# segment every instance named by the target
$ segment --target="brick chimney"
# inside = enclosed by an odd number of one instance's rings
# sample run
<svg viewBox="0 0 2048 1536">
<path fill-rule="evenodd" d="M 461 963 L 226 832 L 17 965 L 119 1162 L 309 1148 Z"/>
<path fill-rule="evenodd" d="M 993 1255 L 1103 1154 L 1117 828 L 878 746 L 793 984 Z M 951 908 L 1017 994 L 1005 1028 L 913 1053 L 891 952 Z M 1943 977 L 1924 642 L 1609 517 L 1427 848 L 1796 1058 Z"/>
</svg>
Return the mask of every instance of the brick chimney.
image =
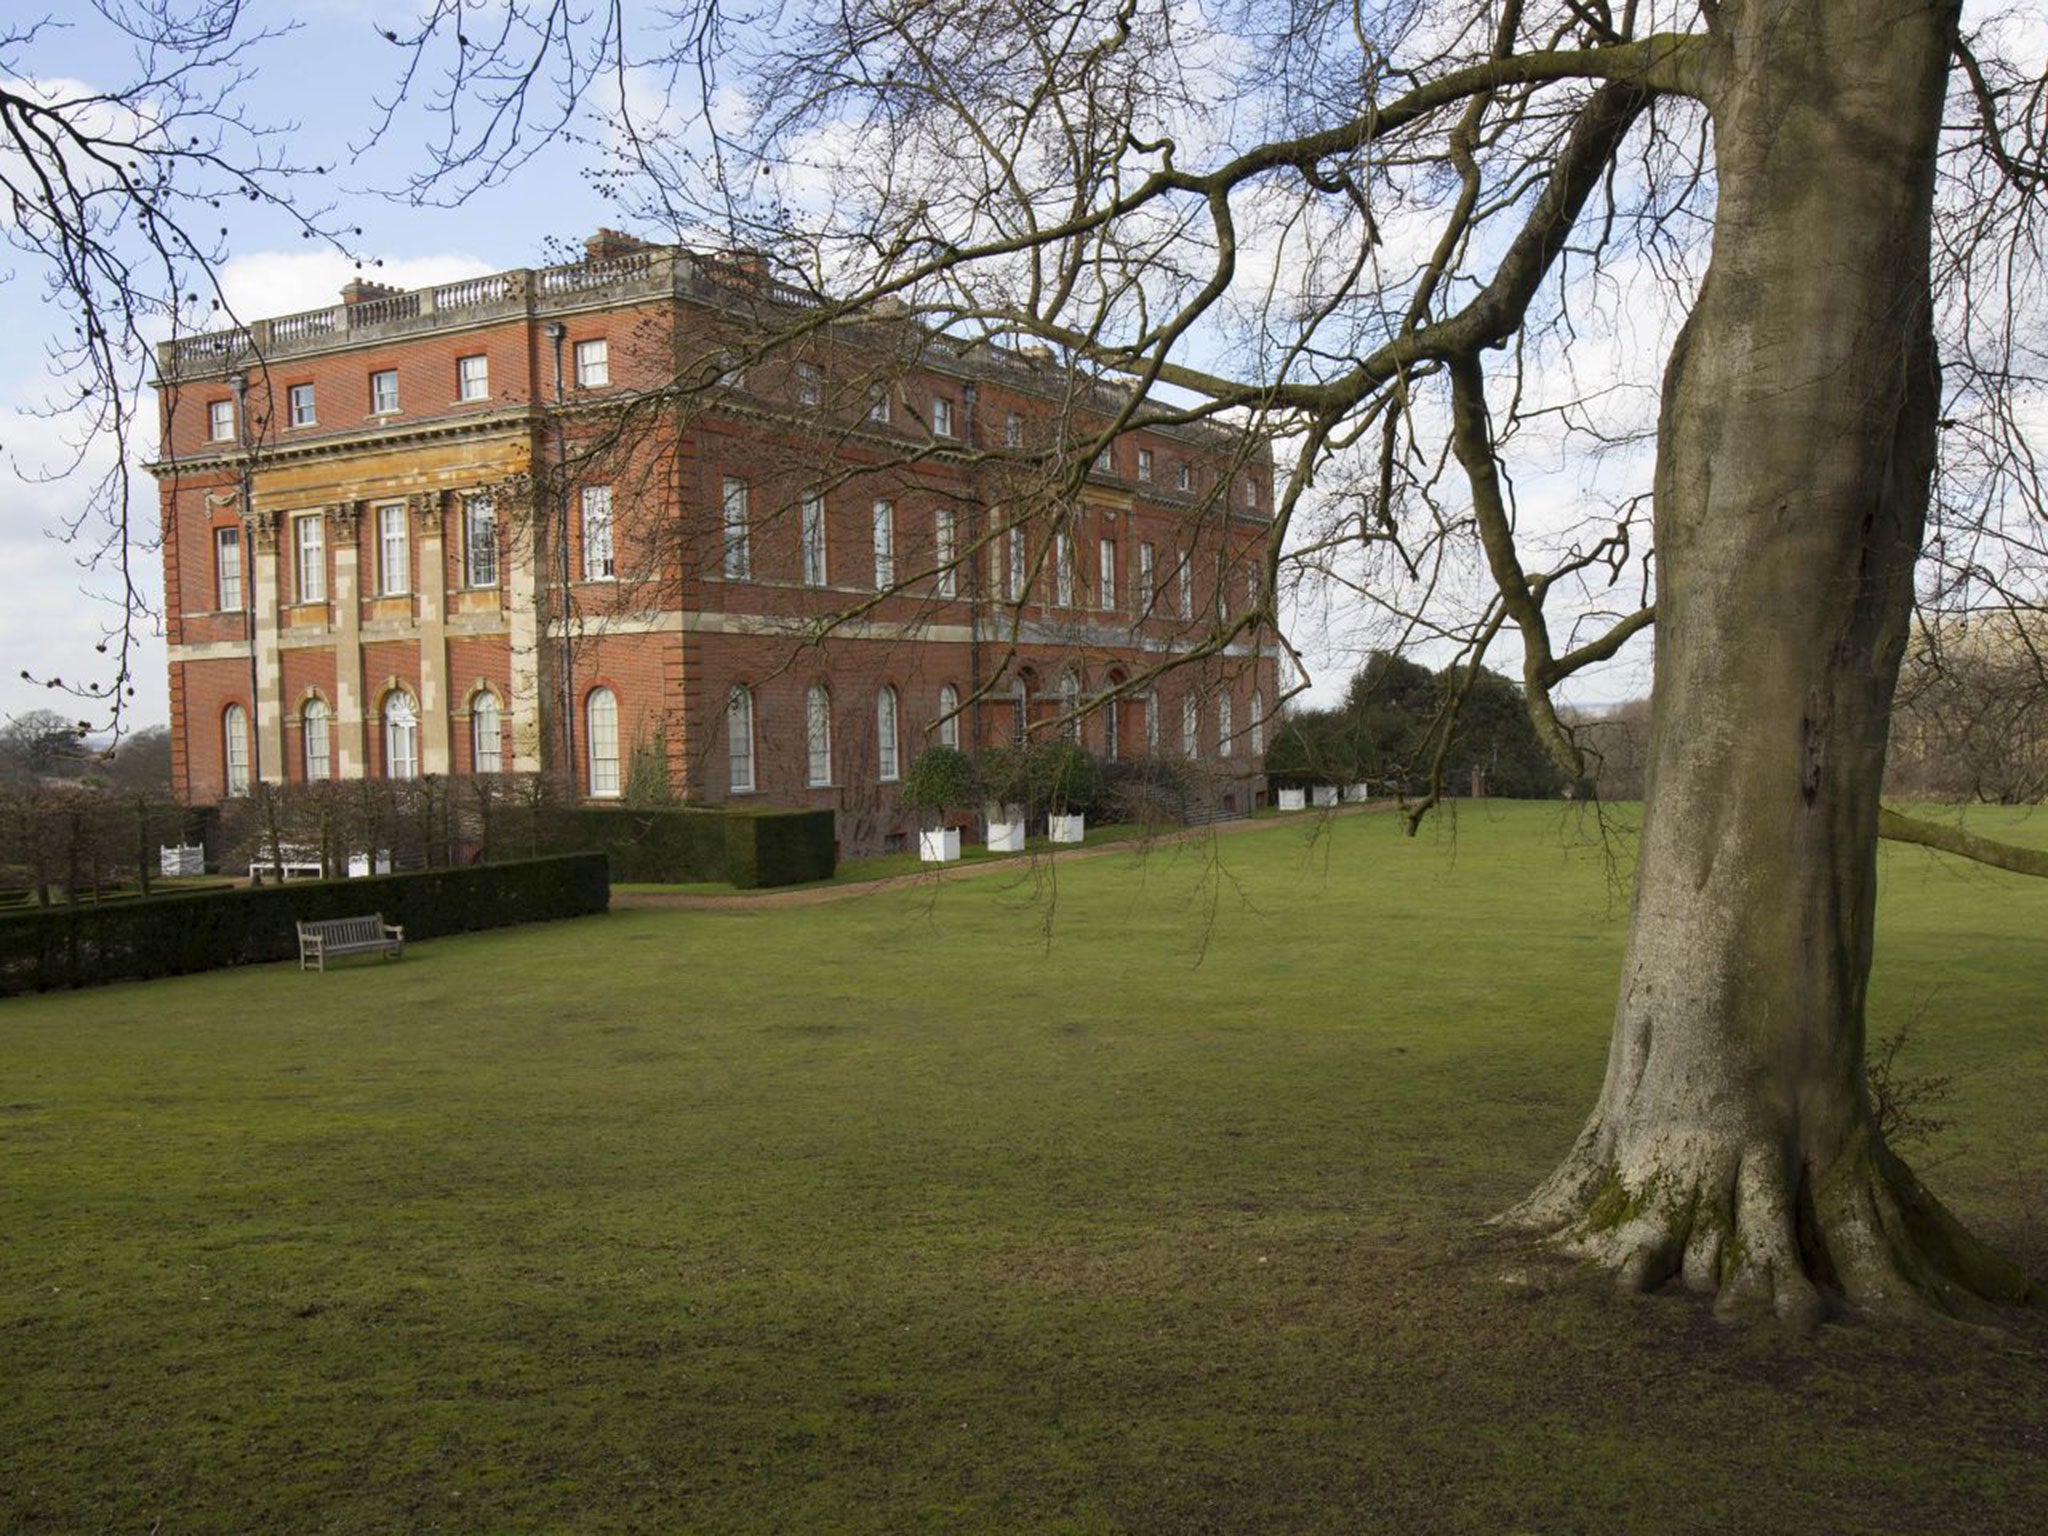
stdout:
<svg viewBox="0 0 2048 1536">
<path fill-rule="evenodd" d="M 344 286 L 341 292 L 342 304 L 350 307 L 373 300 L 397 295 L 404 290 L 395 286 L 369 281 L 358 276 Z"/>
<path fill-rule="evenodd" d="M 610 228 L 601 228 L 584 242 L 585 261 L 594 262 L 614 259 L 649 248 L 649 242 Z"/>
</svg>

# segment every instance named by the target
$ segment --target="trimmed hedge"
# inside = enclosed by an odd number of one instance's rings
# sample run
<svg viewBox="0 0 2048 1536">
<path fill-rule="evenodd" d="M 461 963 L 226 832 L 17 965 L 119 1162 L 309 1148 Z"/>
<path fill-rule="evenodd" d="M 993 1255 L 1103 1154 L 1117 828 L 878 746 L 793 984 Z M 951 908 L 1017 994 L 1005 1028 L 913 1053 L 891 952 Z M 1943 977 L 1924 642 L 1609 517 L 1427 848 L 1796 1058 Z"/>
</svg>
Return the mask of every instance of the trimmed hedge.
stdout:
<svg viewBox="0 0 2048 1536">
<path fill-rule="evenodd" d="M 601 851 L 609 856 L 611 878 L 618 881 L 649 882 L 716 881 L 726 879 L 726 814 L 720 809 L 668 808 L 649 810 L 583 807 L 569 813 L 569 835 L 575 846 Z"/>
<path fill-rule="evenodd" d="M 297 958 L 296 922 L 377 914 L 404 927 L 408 940 L 605 912 L 610 904 L 605 858 L 590 852 L 505 863 L 154 898 L 100 906 L 78 905 L 0 917 L 0 995 L 93 985 Z"/>
<path fill-rule="evenodd" d="M 738 888 L 772 887 L 830 879 L 837 865 L 832 811 L 726 811 L 726 879 Z"/>
<path fill-rule="evenodd" d="M 610 857 L 612 879 L 667 883 L 721 880 L 745 889 L 830 879 L 836 866 L 833 812 L 826 810 L 745 810 L 726 807 L 687 807 L 644 810 L 621 808 L 581 808 L 571 815 L 572 836 L 583 846 L 604 851 Z"/>
</svg>

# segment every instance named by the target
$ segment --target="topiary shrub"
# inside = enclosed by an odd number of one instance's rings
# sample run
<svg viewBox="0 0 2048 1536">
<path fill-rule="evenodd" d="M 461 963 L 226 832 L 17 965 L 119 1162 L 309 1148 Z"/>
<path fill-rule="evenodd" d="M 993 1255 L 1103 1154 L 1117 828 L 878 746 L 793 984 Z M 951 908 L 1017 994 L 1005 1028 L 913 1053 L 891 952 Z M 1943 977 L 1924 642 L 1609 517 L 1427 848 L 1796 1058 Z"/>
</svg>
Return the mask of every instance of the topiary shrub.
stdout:
<svg viewBox="0 0 2048 1536">
<path fill-rule="evenodd" d="M 1041 744 L 1032 754 L 1030 777 L 1034 790 L 1033 801 L 1054 815 L 1089 814 L 1098 803 L 1101 779 L 1099 765 L 1094 757 L 1076 741 L 1062 737 Z"/>
<path fill-rule="evenodd" d="M 975 776 L 983 798 L 993 806 L 1021 805 L 1030 808 L 1035 790 L 1030 756 L 1022 749 L 1006 746 L 995 746 L 983 750 L 974 761 Z"/>
<path fill-rule="evenodd" d="M 942 825 L 946 811 L 965 808 L 973 804 L 977 793 L 977 780 L 973 763 L 958 748 L 934 744 L 921 753 L 911 764 L 902 781 L 899 798 L 904 808 L 921 813 L 921 819 L 928 828 Z"/>
</svg>

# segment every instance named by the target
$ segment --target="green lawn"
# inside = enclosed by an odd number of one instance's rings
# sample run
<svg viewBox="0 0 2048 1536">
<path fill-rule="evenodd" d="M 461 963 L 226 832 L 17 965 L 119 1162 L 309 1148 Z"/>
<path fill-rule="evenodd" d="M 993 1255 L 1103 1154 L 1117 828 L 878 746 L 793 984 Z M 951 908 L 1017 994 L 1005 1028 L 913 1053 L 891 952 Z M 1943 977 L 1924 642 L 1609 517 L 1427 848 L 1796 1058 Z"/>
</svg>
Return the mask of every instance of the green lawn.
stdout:
<svg viewBox="0 0 2048 1536">
<path fill-rule="evenodd" d="M 1393 816 L 1292 821 L 1220 841 L 781 911 L 641 912 L 431 943 L 319 977 L 273 966 L 0 1005 L 0 1532 L 1475 1532 L 2035 1532 L 2048 1527 L 2048 1334 L 1834 1327 L 1811 1339 L 1718 1324 L 1689 1297 L 1626 1298 L 1564 1264 L 1534 1262 L 1481 1227 L 1562 1153 L 1599 1083 L 1626 896 L 1608 849 L 1561 808 L 1488 805 L 1410 843 Z M 1887 852 L 1875 1006 L 1879 1031 L 1916 1020 L 1906 1070 L 1954 1075 L 1949 1128 L 1914 1160 L 1975 1228 L 2048 1276 L 2048 886 L 1903 849 Z"/>
</svg>

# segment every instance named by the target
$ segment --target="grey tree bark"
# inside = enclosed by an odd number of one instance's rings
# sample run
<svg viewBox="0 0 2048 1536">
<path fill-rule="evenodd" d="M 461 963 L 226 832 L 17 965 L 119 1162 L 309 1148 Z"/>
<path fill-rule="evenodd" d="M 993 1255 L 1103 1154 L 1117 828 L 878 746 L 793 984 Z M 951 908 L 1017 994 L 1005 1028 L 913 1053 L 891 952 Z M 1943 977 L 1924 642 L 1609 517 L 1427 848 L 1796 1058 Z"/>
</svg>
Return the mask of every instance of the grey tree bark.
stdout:
<svg viewBox="0 0 2048 1536">
<path fill-rule="evenodd" d="M 1666 372 L 1655 495 L 1659 594 L 1649 781 L 1636 890 L 1605 1087 L 1565 1163 L 1508 1219 L 1549 1232 L 1645 1289 L 1680 1274 L 1689 1286 L 1810 1325 L 1835 1295 L 1868 1309 L 1970 1312 L 1984 1302 L 2023 1299 L 2027 1282 L 1972 1239 L 1879 1138 L 1864 1075 L 1864 1014 L 1872 946 L 1881 781 L 1890 704 L 1904 643 L 1935 455 L 1939 377 L 1931 325 L 1928 264 L 1935 153 L 1957 7 L 1896 0 L 1750 0 L 1721 7 L 1704 90 L 1714 125 L 1719 204 L 1708 276 Z"/>
</svg>

